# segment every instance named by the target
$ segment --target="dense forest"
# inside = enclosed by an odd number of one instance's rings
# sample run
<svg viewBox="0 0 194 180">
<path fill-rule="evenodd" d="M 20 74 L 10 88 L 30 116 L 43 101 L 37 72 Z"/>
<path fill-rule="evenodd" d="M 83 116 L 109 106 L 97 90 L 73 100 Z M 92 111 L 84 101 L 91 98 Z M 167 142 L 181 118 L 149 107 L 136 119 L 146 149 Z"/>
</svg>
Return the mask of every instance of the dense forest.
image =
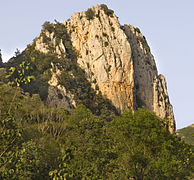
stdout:
<svg viewBox="0 0 194 180">
<path fill-rule="evenodd" d="M 185 143 L 178 137 L 168 131 L 165 121 L 145 109 L 139 109 L 134 113 L 127 111 L 121 115 L 115 114 L 107 114 L 97 113 L 98 106 L 92 110 L 86 107 L 87 103 L 81 103 L 73 110 L 68 110 L 61 107 L 47 107 L 44 102 L 44 96 L 40 97 L 40 94 L 32 93 L 25 91 L 32 84 L 36 82 L 35 78 L 31 74 L 31 63 L 24 61 L 13 67 L 1 64 L 0 73 L 0 179 L 26 179 L 45 179 L 73 179 L 77 180 L 82 179 L 134 179 L 138 180 L 149 179 L 188 179 L 193 170 L 194 161 L 192 151 L 192 146 Z"/>
</svg>

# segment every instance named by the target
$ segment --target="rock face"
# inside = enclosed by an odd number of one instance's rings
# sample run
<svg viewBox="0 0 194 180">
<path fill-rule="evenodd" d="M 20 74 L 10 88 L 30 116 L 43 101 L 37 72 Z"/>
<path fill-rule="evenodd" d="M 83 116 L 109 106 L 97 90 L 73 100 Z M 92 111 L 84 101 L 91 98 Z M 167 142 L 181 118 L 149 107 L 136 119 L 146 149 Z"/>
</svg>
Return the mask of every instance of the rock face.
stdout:
<svg viewBox="0 0 194 180">
<path fill-rule="evenodd" d="M 103 5 L 90 8 L 90 16 L 86 12 L 82 12 L 73 14 L 70 20 L 64 23 L 74 48 L 78 55 L 76 60 L 78 65 L 86 72 L 87 78 L 90 83 L 97 92 L 101 92 L 103 96 L 110 100 L 120 113 L 127 109 L 135 110 L 139 107 L 144 107 L 149 110 L 154 112 L 159 116 L 168 120 L 169 122 L 169 130 L 173 133 L 175 130 L 175 124 L 172 106 L 169 101 L 166 84 L 164 76 L 158 74 L 154 58 L 147 43 L 145 38 L 138 29 L 130 25 L 121 26 L 117 18 L 112 11 Z M 49 89 L 48 102 L 57 104 L 57 100 L 54 94 L 61 93 L 65 96 L 62 97 L 68 96 L 71 101 L 64 99 L 60 100 L 61 105 L 67 106 L 68 108 L 75 107 L 76 103 L 73 99 L 72 95 L 67 93 L 64 87 L 59 87 L 54 74 L 49 83 L 51 87 Z M 52 33 L 47 32 L 46 36 L 50 38 L 52 43 L 55 47 L 55 51 L 59 56 L 66 53 L 66 48 L 62 40 L 60 41 L 59 45 L 55 45 L 55 39 Z M 43 39 L 40 35 L 36 41 L 36 49 L 44 53 L 48 53 L 48 49 L 47 45 L 43 43 Z"/>
<path fill-rule="evenodd" d="M 122 112 L 124 110 L 128 108 L 134 109 L 134 72 L 131 48 L 126 35 L 121 28 L 116 16 L 114 15 L 110 17 L 102 10 L 100 6 L 95 7 L 97 8 L 93 8 L 94 13 L 99 15 L 92 20 L 87 20 L 85 16 L 85 12 L 77 13 L 72 16 L 70 21 L 67 24 L 67 30 L 72 31 L 71 36 L 72 44 L 79 53 L 79 58 L 78 56 L 77 62 L 86 72 L 88 76 L 89 81 L 94 82 L 98 85 L 100 90 L 104 96 L 111 100 L 118 110 Z M 95 87 L 95 83 L 93 83 L 93 87 Z"/>
<path fill-rule="evenodd" d="M 158 75 L 158 74 L 154 58 L 150 51 L 150 49 L 146 41 L 145 37 L 141 34 L 139 30 L 130 25 L 124 25 L 124 31 L 127 36 L 132 49 L 132 55 L 134 66 L 134 77 L 135 91 L 136 103 L 137 107 L 145 106 L 149 110 L 154 112 L 160 117 L 169 121 L 168 123 L 170 132 L 175 133 L 175 123 L 172 105 L 170 103 L 167 91 L 166 81 L 163 75 Z"/>
<path fill-rule="evenodd" d="M 52 75 L 52 76 L 49 82 L 47 83 L 50 85 L 48 89 L 48 93 L 47 104 L 49 104 L 49 106 L 55 107 L 60 106 L 64 106 L 68 109 L 71 109 L 76 107 L 76 103 L 72 94 L 67 91 L 65 87 L 58 84 L 58 80 L 57 75 L 58 77 L 61 73 L 60 70 L 56 68 L 56 72 L 53 72 L 54 67 L 53 67 L 54 65 L 52 64 L 53 69 L 51 69 Z"/>
</svg>

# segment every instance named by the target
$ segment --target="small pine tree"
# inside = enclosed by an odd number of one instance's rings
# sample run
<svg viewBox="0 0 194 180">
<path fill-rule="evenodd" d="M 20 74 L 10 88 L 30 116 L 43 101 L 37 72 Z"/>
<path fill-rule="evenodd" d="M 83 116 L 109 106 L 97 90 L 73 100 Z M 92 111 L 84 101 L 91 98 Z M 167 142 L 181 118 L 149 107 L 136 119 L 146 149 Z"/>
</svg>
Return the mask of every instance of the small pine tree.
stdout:
<svg viewBox="0 0 194 180">
<path fill-rule="evenodd" d="M 0 48 L 0 67 L 4 66 L 3 65 L 2 57 L 1 50 Z"/>
<path fill-rule="evenodd" d="M 19 56 L 21 53 L 19 49 L 17 48 L 15 53 L 15 57 Z"/>
</svg>

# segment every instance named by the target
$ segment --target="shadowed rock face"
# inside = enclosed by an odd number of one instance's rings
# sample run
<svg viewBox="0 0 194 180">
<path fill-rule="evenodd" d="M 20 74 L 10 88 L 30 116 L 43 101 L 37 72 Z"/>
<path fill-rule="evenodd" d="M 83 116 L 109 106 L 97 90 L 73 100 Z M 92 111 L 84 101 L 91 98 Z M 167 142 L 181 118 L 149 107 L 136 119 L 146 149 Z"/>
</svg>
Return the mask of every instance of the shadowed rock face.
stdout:
<svg viewBox="0 0 194 180">
<path fill-rule="evenodd" d="M 170 103 L 165 79 L 163 75 L 158 75 L 158 74 L 154 58 L 150 51 L 150 49 L 146 41 L 145 37 L 132 26 L 130 25 L 124 25 L 124 31 L 127 36 L 129 42 L 131 46 L 132 52 L 132 56 L 134 67 L 134 77 L 135 91 L 136 103 L 136 107 L 140 107 L 144 106 L 149 110 L 154 112 L 160 117 L 169 121 L 169 128 L 170 132 L 174 133 L 176 128 L 175 127 L 175 123 L 172 105 Z"/>
<path fill-rule="evenodd" d="M 138 29 L 130 25 L 121 26 L 117 18 L 114 14 L 107 13 L 101 6 L 97 6 L 91 8 L 94 13 L 93 17 L 89 19 L 86 15 L 86 12 L 75 13 L 68 22 L 63 22 L 66 28 L 71 40 L 73 46 L 78 55 L 77 59 L 77 63 L 81 68 L 85 70 L 88 80 L 97 93 L 101 92 L 103 96 L 110 100 L 120 113 L 127 109 L 135 110 L 139 107 L 144 107 L 149 110 L 154 112 L 162 118 L 169 120 L 169 130 L 173 133 L 175 130 L 175 124 L 172 106 L 169 101 L 166 84 L 164 76 L 158 74 L 154 58 L 147 43 L 145 38 Z M 73 96 L 67 93 L 64 87 L 59 87 L 57 83 L 56 75 L 53 71 L 53 76 L 50 82 L 51 87 L 48 102 L 52 104 L 57 104 L 57 100 L 53 95 L 59 91 L 65 96 L 63 97 L 70 97 L 71 101 L 60 99 L 61 105 L 68 106 L 68 108 L 76 106 L 76 102 L 73 100 Z M 36 49 L 44 53 L 48 52 L 47 47 L 43 42 L 40 35 L 36 42 Z M 59 55 L 66 53 L 66 48 L 62 40 L 61 40 L 55 51 Z M 52 33 L 45 33 L 51 39 L 51 43 L 55 45 L 55 40 Z"/>
</svg>

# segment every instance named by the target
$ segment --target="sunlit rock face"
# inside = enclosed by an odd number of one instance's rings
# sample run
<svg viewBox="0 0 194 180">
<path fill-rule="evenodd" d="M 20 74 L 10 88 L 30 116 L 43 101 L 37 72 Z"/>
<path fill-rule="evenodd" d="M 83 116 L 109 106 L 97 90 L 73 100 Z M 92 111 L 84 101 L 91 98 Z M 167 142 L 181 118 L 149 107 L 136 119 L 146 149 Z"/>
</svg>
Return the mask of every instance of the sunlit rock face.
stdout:
<svg viewBox="0 0 194 180">
<path fill-rule="evenodd" d="M 112 17 L 105 14 L 105 13 L 100 6 L 96 6 L 93 10 L 97 16 L 92 20 L 88 20 L 85 16 L 85 12 L 77 13 L 72 16 L 70 21 L 67 24 L 67 28 L 71 33 L 71 38 L 74 48 L 78 51 L 79 55 L 77 62 L 86 72 L 89 80 L 94 88 L 97 85 L 104 96 L 111 100 L 118 110 L 122 112 L 124 110 L 128 108 L 134 110 L 134 71 L 131 48 L 130 44 L 127 39 L 126 35 L 121 28 L 117 18 L 114 14 Z"/>
</svg>

